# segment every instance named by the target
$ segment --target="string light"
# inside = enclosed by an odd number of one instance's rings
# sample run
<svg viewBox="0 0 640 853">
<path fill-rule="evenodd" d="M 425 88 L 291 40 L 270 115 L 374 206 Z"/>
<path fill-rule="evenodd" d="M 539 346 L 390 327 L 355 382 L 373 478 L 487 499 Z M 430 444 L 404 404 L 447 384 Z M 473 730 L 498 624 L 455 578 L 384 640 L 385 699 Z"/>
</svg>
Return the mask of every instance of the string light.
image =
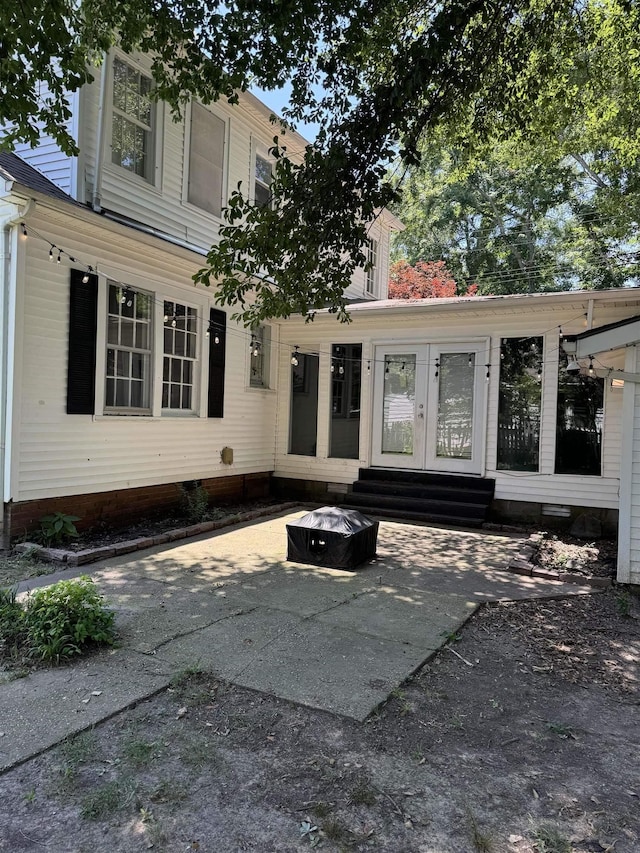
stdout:
<svg viewBox="0 0 640 853">
<path fill-rule="evenodd" d="M 490 379 L 490 372 L 491 364 L 489 363 L 485 365 L 487 370 L 486 371 L 486 381 L 488 382 Z"/>
<path fill-rule="evenodd" d="M 562 345 L 564 338 L 563 332 L 561 326 L 558 326 L 559 337 L 559 341 L 560 345 Z"/>
<path fill-rule="evenodd" d="M 299 347 L 298 345 L 294 345 L 294 351 L 291 356 L 291 362 L 292 366 L 298 366 L 299 362 L 298 356 L 299 354 Z"/>
<path fill-rule="evenodd" d="M 61 264 L 62 249 L 58 249 L 57 264 Z"/>
<path fill-rule="evenodd" d="M 52 244 L 51 247 L 49 251 L 49 261 L 52 262 L 53 262 L 54 259 L 53 250 L 55 248 Z"/>
<path fill-rule="evenodd" d="M 590 377 L 593 377 L 595 373 L 593 362 L 593 356 L 591 355 L 590 354 L 589 359 L 588 373 Z"/>
<path fill-rule="evenodd" d="M 21 223 L 22 234 L 22 238 L 25 239 L 28 237 L 28 234 L 26 226 L 24 222 Z"/>
<path fill-rule="evenodd" d="M 473 360 L 472 353 L 469 353 L 468 358 L 468 367 L 471 368 L 473 367 Z"/>
<path fill-rule="evenodd" d="M 436 359 L 435 366 L 435 374 L 434 378 L 436 379 L 439 377 L 439 373 L 440 365 L 439 359 Z"/>
<path fill-rule="evenodd" d="M 536 379 L 537 377 L 537 382 L 540 383 L 542 379 L 542 365 L 541 363 L 538 367 L 537 374 Z"/>
</svg>

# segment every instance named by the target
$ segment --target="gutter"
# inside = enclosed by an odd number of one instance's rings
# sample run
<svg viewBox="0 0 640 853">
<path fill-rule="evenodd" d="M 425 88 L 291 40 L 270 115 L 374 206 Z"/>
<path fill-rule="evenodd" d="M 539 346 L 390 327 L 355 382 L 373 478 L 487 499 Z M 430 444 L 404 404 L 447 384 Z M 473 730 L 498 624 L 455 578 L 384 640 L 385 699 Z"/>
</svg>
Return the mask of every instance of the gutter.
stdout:
<svg viewBox="0 0 640 853">
<path fill-rule="evenodd" d="M 97 213 L 101 213 L 101 194 L 102 178 L 104 158 L 104 118 L 106 102 L 107 54 L 105 51 L 102 63 L 96 135 L 96 153 L 94 177 L 94 183 L 91 202 L 92 209 Z"/>
</svg>

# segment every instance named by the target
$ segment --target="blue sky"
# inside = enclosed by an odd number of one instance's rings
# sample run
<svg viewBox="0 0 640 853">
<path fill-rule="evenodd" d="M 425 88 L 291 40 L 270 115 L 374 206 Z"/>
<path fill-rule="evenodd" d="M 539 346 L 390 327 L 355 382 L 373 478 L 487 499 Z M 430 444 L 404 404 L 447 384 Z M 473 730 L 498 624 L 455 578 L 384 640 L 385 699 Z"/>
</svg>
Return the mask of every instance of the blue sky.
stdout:
<svg viewBox="0 0 640 853">
<path fill-rule="evenodd" d="M 283 108 L 288 104 L 291 93 L 291 85 L 287 84 L 280 89 L 268 91 L 256 87 L 250 87 L 250 91 L 278 115 L 282 115 Z M 295 129 L 310 142 L 315 139 L 320 126 L 316 124 L 311 124 L 301 123 Z"/>
</svg>

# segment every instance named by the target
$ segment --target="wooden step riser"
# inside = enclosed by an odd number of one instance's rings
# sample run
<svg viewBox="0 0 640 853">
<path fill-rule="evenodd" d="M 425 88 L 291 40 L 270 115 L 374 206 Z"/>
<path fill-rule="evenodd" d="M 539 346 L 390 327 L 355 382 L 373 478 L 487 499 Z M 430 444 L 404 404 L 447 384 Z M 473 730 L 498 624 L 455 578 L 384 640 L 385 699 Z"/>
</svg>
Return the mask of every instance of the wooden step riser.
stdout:
<svg viewBox="0 0 640 853">
<path fill-rule="evenodd" d="M 473 489 L 465 489 L 449 486 L 432 486 L 410 483 L 393 483 L 370 480 L 356 481 L 353 485 L 353 494 L 360 494 L 392 496 L 406 498 L 425 499 L 452 502 L 473 503 L 488 505 L 493 498 L 489 492 Z"/>
</svg>

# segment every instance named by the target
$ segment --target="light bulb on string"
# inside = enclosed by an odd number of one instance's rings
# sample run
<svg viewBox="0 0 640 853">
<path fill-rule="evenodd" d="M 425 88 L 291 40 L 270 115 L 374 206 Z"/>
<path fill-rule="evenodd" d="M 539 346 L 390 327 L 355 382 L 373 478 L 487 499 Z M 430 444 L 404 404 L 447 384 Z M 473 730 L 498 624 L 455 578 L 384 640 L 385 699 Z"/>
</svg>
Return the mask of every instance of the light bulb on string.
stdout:
<svg viewBox="0 0 640 853">
<path fill-rule="evenodd" d="M 335 371 L 335 365 L 332 361 L 330 368 L 331 373 L 334 373 Z"/>
<path fill-rule="evenodd" d="M 58 249 L 58 254 L 56 262 L 57 264 L 61 264 L 62 249 Z"/>
<path fill-rule="evenodd" d="M 589 360 L 588 373 L 590 377 L 594 377 L 595 373 L 593 362 L 593 356 L 589 356 Z"/>
<path fill-rule="evenodd" d="M 436 380 L 439 376 L 440 363 L 439 360 L 436 360 L 435 365 L 435 375 L 434 377 Z"/>
<path fill-rule="evenodd" d="M 26 226 L 24 222 L 22 222 L 21 225 L 22 233 L 21 235 L 24 240 L 28 237 L 28 234 Z"/>
<path fill-rule="evenodd" d="M 469 353 L 468 358 L 468 367 L 471 368 L 473 367 L 473 360 L 472 355 L 473 354 Z"/>
<path fill-rule="evenodd" d="M 541 363 L 538 367 L 536 378 L 537 378 L 537 382 L 540 383 L 542 379 L 542 367 Z"/>
<path fill-rule="evenodd" d="M 85 272 L 82 278 L 82 282 L 83 284 L 87 284 L 89 281 L 89 273 L 87 272 Z"/>
<path fill-rule="evenodd" d="M 345 371 L 345 369 L 343 365 L 340 365 L 339 367 L 339 371 L 338 371 L 340 375 L 343 375 Z"/>
<path fill-rule="evenodd" d="M 564 336 L 561 325 L 558 327 L 559 337 L 559 343 L 562 344 L 563 342 Z"/>
<path fill-rule="evenodd" d="M 486 374 L 486 381 L 488 382 L 490 379 L 490 372 L 491 364 L 489 363 L 485 365 L 487 369 Z"/>
<path fill-rule="evenodd" d="M 259 351 L 260 343 L 257 341 L 255 341 L 252 351 L 253 358 L 254 357 L 258 357 L 259 355 Z"/>
<path fill-rule="evenodd" d="M 172 328 L 176 328 L 177 324 L 177 318 L 175 314 L 174 314 L 171 321 L 171 326 Z"/>
<path fill-rule="evenodd" d="M 291 356 L 291 362 L 292 366 L 298 366 L 299 362 L 298 355 L 299 357 L 299 347 L 298 345 L 294 345 L 294 351 Z"/>
<path fill-rule="evenodd" d="M 49 252 L 49 261 L 52 262 L 53 262 L 54 258 L 53 251 L 55 247 L 52 245 Z"/>
<path fill-rule="evenodd" d="M 370 374 L 371 368 L 371 364 L 370 360 L 367 360 L 367 373 Z"/>
</svg>

